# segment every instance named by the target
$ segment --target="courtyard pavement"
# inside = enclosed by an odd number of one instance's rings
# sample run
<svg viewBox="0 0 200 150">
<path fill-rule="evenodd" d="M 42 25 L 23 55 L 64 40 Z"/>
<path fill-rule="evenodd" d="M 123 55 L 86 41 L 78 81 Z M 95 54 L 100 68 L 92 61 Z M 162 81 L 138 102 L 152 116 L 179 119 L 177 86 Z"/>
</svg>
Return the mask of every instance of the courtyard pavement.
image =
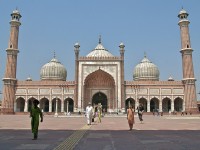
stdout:
<svg viewBox="0 0 200 150">
<path fill-rule="evenodd" d="M 32 140 L 32 135 L 30 127 L 30 119 L 28 115 L 0 115 L 0 150 L 67 150 L 71 149 L 78 150 L 146 150 L 200 150 L 200 115 L 182 116 L 162 116 L 143 115 L 144 123 L 140 123 L 137 116 L 135 116 L 135 122 L 133 131 L 129 131 L 127 120 L 125 115 L 107 115 L 102 118 L 102 123 L 98 123 L 96 120 L 91 126 L 86 125 L 86 118 L 83 116 L 60 116 L 56 117 L 48 115 L 44 115 L 44 122 L 40 123 L 39 130 L 38 140 Z"/>
</svg>

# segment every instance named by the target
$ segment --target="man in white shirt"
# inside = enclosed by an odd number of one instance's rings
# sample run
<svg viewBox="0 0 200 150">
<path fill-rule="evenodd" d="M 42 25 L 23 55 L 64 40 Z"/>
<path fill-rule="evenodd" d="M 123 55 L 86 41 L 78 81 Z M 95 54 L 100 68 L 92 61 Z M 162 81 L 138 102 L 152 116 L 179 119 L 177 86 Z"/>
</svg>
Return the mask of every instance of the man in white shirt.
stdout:
<svg viewBox="0 0 200 150">
<path fill-rule="evenodd" d="M 90 102 L 89 101 L 87 108 L 86 106 L 86 110 L 87 124 L 90 125 L 91 125 L 93 114 L 93 107 L 92 107 Z"/>
</svg>

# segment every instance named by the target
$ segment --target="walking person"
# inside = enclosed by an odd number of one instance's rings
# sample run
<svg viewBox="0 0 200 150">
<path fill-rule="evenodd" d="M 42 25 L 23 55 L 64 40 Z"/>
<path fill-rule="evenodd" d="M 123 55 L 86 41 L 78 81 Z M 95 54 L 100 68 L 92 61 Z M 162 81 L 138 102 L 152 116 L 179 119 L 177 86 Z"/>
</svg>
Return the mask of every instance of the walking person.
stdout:
<svg viewBox="0 0 200 150">
<path fill-rule="evenodd" d="M 86 108 L 86 112 L 87 124 L 90 125 L 91 125 L 92 120 L 93 116 L 93 107 L 92 107 L 90 102 L 89 102 L 87 107 Z"/>
<path fill-rule="evenodd" d="M 133 126 L 134 122 L 135 124 L 134 117 L 134 110 L 132 106 L 128 106 L 130 107 L 127 109 L 127 118 L 130 130 L 132 130 Z"/>
<path fill-rule="evenodd" d="M 98 104 L 97 110 L 98 118 L 98 122 L 101 123 L 102 111 L 102 105 L 100 104 Z"/>
<path fill-rule="evenodd" d="M 41 118 L 40 122 L 43 122 L 43 114 L 41 110 L 38 106 L 39 102 L 38 100 L 34 100 L 33 103 L 33 107 L 30 112 L 30 117 L 32 118 L 31 121 L 31 127 L 33 135 L 33 140 L 37 140 L 38 136 L 39 119 L 39 117 Z"/>
<path fill-rule="evenodd" d="M 143 120 L 142 116 L 143 118 L 144 107 L 142 103 L 140 103 L 138 107 L 137 106 L 139 120 L 141 121 L 141 124 Z"/>
</svg>

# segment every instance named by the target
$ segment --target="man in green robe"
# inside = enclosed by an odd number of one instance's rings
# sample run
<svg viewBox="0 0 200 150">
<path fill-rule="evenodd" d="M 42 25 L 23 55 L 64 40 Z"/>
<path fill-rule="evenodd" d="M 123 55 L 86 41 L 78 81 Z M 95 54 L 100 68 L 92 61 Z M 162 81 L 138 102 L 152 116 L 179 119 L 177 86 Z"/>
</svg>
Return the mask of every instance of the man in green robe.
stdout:
<svg viewBox="0 0 200 150">
<path fill-rule="evenodd" d="M 38 106 L 39 102 L 38 100 L 34 100 L 33 103 L 33 107 L 30 112 L 30 117 L 32 118 L 31 120 L 31 124 L 32 132 L 34 137 L 33 140 L 36 140 L 38 136 L 39 119 L 40 116 L 41 120 L 39 121 L 43 122 L 43 116 L 42 112 Z"/>
</svg>

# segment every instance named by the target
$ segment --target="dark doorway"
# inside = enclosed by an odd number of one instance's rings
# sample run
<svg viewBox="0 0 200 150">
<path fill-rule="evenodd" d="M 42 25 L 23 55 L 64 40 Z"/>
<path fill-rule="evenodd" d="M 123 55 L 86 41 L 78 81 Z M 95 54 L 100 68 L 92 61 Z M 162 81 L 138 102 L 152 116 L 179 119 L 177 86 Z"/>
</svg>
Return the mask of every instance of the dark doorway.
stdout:
<svg viewBox="0 0 200 150">
<path fill-rule="evenodd" d="M 95 106 L 93 105 L 98 105 L 100 102 L 102 106 L 102 110 L 106 110 L 104 111 L 107 112 L 107 97 L 104 93 L 100 92 L 99 92 L 95 94 L 92 99 L 92 105 Z"/>
</svg>

